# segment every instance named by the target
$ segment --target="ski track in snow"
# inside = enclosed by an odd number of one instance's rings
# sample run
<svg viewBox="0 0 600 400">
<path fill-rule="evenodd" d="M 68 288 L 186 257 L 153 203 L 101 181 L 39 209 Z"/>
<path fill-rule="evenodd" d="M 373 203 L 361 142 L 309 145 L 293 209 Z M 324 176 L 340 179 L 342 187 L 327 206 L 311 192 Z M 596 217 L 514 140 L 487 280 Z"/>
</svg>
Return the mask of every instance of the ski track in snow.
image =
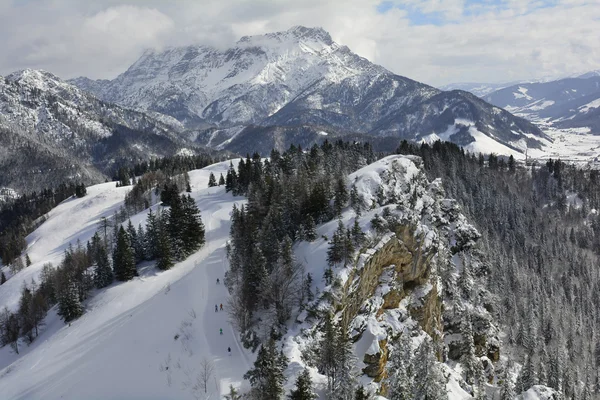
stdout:
<svg viewBox="0 0 600 400">
<path fill-rule="evenodd" d="M 85 304 L 86 313 L 68 326 L 58 319 L 55 308 L 48 313 L 44 330 L 29 347 L 22 342 L 19 357 L 7 345 L 0 351 L 0 391 L 3 399 L 194 399 L 204 397 L 204 390 L 194 389 L 202 360 L 207 359 L 214 363 L 215 371 L 209 383 L 206 398 L 219 399 L 231 385 L 242 386 L 242 376 L 251 367 L 254 356 L 238 343 L 236 332 L 229 322 L 226 310 L 228 293 L 223 281 L 227 263 L 225 245 L 229 235 L 230 213 L 234 204 L 241 204 L 246 200 L 226 194 L 223 187 L 206 188 L 211 170 L 217 177 L 228 170 L 228 161 L 190 172 L 192 195 L 200 208 L 206 229 L 206 244 L 202 249 L 168 271 L 162 272 L 155 269 L 152 263 L 144 263 L 139 268 L 140 276 L 129 282 L 115 283 L 108 288 L 94 293 Z M 17 305 L 21 284 L 38 276 L 44 262 L 51 261 L 57 266 L 68 243 L 80 239 L 84 245 L 93 234 L 101 217 L 111 215 L 122 203 L 127 188 L 114 189 L 114 183 L 91 186 L 86 197 L 67 201 L 51 212 L 49 220 L 28 237 L 29 251 L 36 263 L 9 280 L 14 280 L 10 288 L 3 285 L 0 294 L 1 305 Z M 145 221 L 147 210 L 131 218 L 135 226 Z M 224 304 L 225 311 L 214 312 L 214 304 Z M 227 355 L 227 347 L 231 347 L 232 355 Z"/>
</svg>

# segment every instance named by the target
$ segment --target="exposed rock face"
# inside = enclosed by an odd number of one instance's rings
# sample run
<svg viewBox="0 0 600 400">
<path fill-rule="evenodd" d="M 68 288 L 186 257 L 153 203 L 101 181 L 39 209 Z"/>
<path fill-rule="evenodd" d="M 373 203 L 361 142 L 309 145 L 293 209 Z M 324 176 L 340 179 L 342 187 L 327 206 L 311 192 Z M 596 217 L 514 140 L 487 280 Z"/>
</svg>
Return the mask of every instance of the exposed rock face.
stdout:
<svg viewBox="0 0 600 400">
<path fill-rule="evenodd" d="M 364 373 L 375 380 L 375 382 L 380 382 L 387 377 L 386 367 L 388 359 L 389 351 L 387 347 L 387 340 L 385 339 L 378 342 L 381 351 L 373 355 L 366 354 L 363 361 L 368 365 L 363 370 Z"/>
<path fill-rule="evenodd" d="M 487 306 L 490 297 L 485 288 L 485 264 L 476 243 L 480 236 L 476 229 L 468 223 L 455 201 L 446 198 L 440 180 L 429 182 L 422 172 L 422 160 L 417 157 L 390 156 L 349 176 L 351 184 L 358 194 L 363 213 L 357 216 L 347 209 L 341 220 L 355 219 L 361 229 L 368 231 L 368 242 L 353 264 L 333 269 L 335 284 L 325 288 L 321 303 L 317 304 L 316 310 L 334 310 L 336 323 L 348 331 L 359 357 L 358 366 L 366 376 L 373 378 L 369 391 L 386 395 L 388 384 L 386 379 L 393 369 L 389 361 L 399 349 L 399 338 L 404 337 L 414 350 L 424 340 L 434 340 L 433 350 L 441 363 L 449 358 L 459 360 L 465 349 L 461 328 L 465 327 L 462 317 L 467 316 L 466 320 L 477 357 L 487 365 L 488 378 L 495 379 L 493 363 L 499 360 L 500 349 L 497 329 Z M 474 288 L 466 296 L 458 283 L 464 270 L 475 272 L 468 275 L 470 287 Z M 458 371 L 451 371 L 457 387 L 469 386 Z M 308 339 L 319 338 L 320 332 L 313 327 Z M 303 251 L 314 251 L 315 247 L 306 244 Z M 290 345 L 302 348 L 301 341 Z M 323 251 L 323 242 L 318 247 Z"/>
<path fill-rule="evenodd" d="M 406 291 L 411 292 L 414 287 L 426 283 L 429 277 L 430 271 L 429 263 L 434 252 L 424 253 L 416 239 L 408 233 L 414 230 L 407 227 L 402 227 L 397 234 L 389 236 L 386 243 L 372 255 L 356 273 L 359 278 L 357 286 L 353 289 L 345 300 L 345 305 L 342 320 L 346 326 L 357 314 L 365 300 L 373 296 L 380 283 L 380 278 L 387 267 L 394 266 L 394 279 L 396 284 L 394 289 L 383 296 L 387 303 L 380 308 L 385 309 L 396 308 L 402 299 L 406 297 Z M 348 279 L 348 285 L 353 283 Z"/>
</svg>

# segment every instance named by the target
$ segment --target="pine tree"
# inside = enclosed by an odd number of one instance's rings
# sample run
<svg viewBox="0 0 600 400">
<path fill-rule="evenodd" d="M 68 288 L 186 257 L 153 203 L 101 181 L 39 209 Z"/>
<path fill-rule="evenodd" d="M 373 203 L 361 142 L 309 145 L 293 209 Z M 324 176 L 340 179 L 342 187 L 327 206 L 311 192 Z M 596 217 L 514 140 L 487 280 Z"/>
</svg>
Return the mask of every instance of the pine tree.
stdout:
<svg viewBox="0 0 600 400">
<path fill-rule="evenodd" d="M 129 218 L 126 230 L 126 231 L 129 241 L 130 244 L 133 250 L 134 256 L 136 263 L 140 261 L 142 261 L 137 259 L 137 250 L 140 246 L 137 231 L 133 225 L 130 219 Z"/>
<path fill-rule="evenodd" d="M 526 391 L 530 388 L 536 384 L 535 371 L 532 359 L 532 357 L 528 355 L 524 364 L 520 372 L 517 382 L 517 391 L 521 393 Z"/>
<path fill-rule="evenodd" d="M 167 225 L 164 214 L 156 227 L 156 238 L 157 242 L 155 252 L 155 256 L 157 260 L 157 267 L 161 270 L 168 270 L 174 265 L 172 252 L 171 239 L 166 225 Z"/>
<path fill-rule="evenodd" d="M 234 386 L 230 384 L 229 393 L 225 395 L 225 399 L 228 400 L 240 400 L 243 398 L 241 397 L 243 396 L 239 395 L 238 390 L 233 387 Z"/>
<path fill-rule="evenodd" d="M 5 275 L 3 271 L 0 274 L 0 285 L 4 284 L 7 280 Z"/>
<path fill-rule="evenodd" d="M 550 358 L 550 363 L 548 377 L 548 385 L 552 388 L 561 393 L 563 389 L 563 369 L 562 356 L 558 348 Z"/>
<path fill-rule="evenodd" d="M 163 219 L 168 217 L 166 226 L 169 234 L 173 258 L 177 260 L 181 260 L 186 256 L 184 232 L 186 225 L 186 218 L 183 207 L 182 197 L 174 196 L 171 200 L 171 206 L 169 210 L 162 215 Z"/>
<path fill-rule="evenodd" d="M 355 367 L 356 361 L 353 353 L 352 344 L 345 330 L 340 327 L 337 331 L 335 346 L 335 355 L 336 363 L 334 388 L 332 394 L 333 394 L 332 398 L 339 400 L 353 400 L 355 392 L 356 383 L 355 374 Z"/>
<path fill-rule="evenodd" d="M 136 245 L 135 243 L 134 250 L 135 254 L 136 262 L 140 262 L 145 259 L 146 249 L 146 234 L 143 227 L 140 222 L 136 233 L 137 237 Z"/>
<path fill-rule="evenodd" d="M 225 180 L 222 173 L 221 172 L 220 177 L 218 182 L 218 186 L 226 185 L 225 184 Z"/>
<path fill-rule="evenodd" d="M 117 237 L 117 243 L 113 255 L 113 265 L 114 275 L 117 280 L 124 281 L 130 280 L 135 276 L 137 276 L 137 271 L 135 262 L 134 251 L 130 243 L 129 238 L 123 227 L 120 227 Z"/>
<path fill-rule="evenodd" d="M 513 384 L 510 372 L 510 367 L 508 364 L 505 368 L 500 394 L 500 400 L 512 400 L 516 398 L 517 394 L 515 391 L 514 384 Z"/>
<path fill-rule="evenodd" d="M 112 269 L 110 265 L 107 252 L 103 245 L 100 245 L 96 250 L 95 259 L 94 261 L 96 265 L 94 271 L 94 284 L 98 289 L 103 288 L 111 284 L 114 278 Z"/>
<path fill-rule="evenodd" d="M 69 322 L 77 318 L 83 314 L 83 308 L 80 302 L 79 295 L 79 291 L 75 283 L 70 279 L 67 280 L 66 286 L 59 295 L 58 304 L 58 315 L 62 317 L 65 322 Z"/>
<path fill-rule="evenodd" d="M 358 222 L 358 219 L 355 219 L 354 224 L 351 231 L 351 234 L 354 247 L 359 248 L 364 244 L 366 236 L 365 234 L 362 230 Z"/>
<path fill-rule="evenodd" d="M 217 186 L 216 178 L 215 177 L 213 173 L 211 172 L 209 176 L 208 187 L 213 187 Z"/>
<path fill-rule="evenodd" d="M 183 197 L 182 203 L 184 219 L 184 225 L 182 234 L 184 251 L 186 255 L 188 255 L 199 249 L 205 242 L 205 229 L 201 218 L 200 211 L 197 206 L 195 201 L 189 196 Z"/>
<path fill-rule="evenodd" d="M 26 252 L 25 259 L 25 263 L 26 267 L 28 267 L 32 265 L 32 263 L 28 254 Z"/>
<path fill-rule="evenodd" d="M 357 188 L 355 184 L 353 184 L 351 188 L 350 195 L 350 205 L 355 212 L 358 218 L 361 216 L 362 208 L 361 200 L 360 199 Z"/>
<path fill-rule="evenodd" d="M 277 351 L 276 342 L 271 338 L 266 345 L 262 345 L 258 353 L 257 359 L 254 364 L 254 368 L 250 370 L 244 375 L 244 379 L 249 379 L 253 392 L 257 398 L 266 400 L 275 399 L 279 399 L 284 393 L 283 385 L 285 382 L 284 371 L 287 367 L 287 359 L 283 353 Z"/>
<path fill-rule="evenodd" d="M 408 333 L 404 333 L 395 345 L 391 355 L 390 362 L 391 366 L 390 370 L 389 385 L 390 400 L 409 400 L 413 398 L 414 386 L 414 376 L 413 359 L 410 339 Z"/>
<path fill-rule="evenodd" d="M 150 209 L 147 216 L 146 231 L 144 247 L 144 251 L 146 259 L 153 260 L 157 258 L 157 250 L 159 246 L 159 231 L 158 223 L 156 215 Z"/>
<path fill-rule="evenodd" d="M 10 313 L 5 306 L 1 316 L 0 325 L 2 334 L 1 341 L 4 344 L 9 344 L 15 350 L 16 354 L 19 354 L 19 348 L 18 343 L 20 334 L 20 330 L 19 319 L 16 314 Z"/>
<path fill-rule="evenodd" d="M 319 372 L 327 376 L 328 380 L 328 391 L 331 392 L 334 390 L 335 376 L 337 367 L 336 348 L 335 346 L 336 342 L 336 330 L 333 321 L 333 317 L 329 313 L 325 319 L 322 331 L 322 337 L 319 346 L 319 353 L 320 357 L 318 365 L 319 365 Z"/>
<path fill-rule="evenodd" d="M 348 202 L 349 198 L 347 189 L 345 181 L 342 177 L 338 177 L 335 183 L 334 200 L 333 204 L 335 216 L 340 216 L 341 212 Z"/>
<path fill-rule="evenodd" d="M 425 338 L 417 350 L 416 360 L 418 360 L 414 366 L 415 371 L 414 398 L 426 400 L 447 400 L 446 381 L 436 361 L 432 347 L 429 340 Z"/>
<path fill-rule="evenodd" d="M 365 390 L 364 386 L 359 386 L 355 393 L 354 400 L 369 400 L 370 398 L 369 394 Z"/>
<path fill-rule="evenodd" d="M 296 389 L 291 391 L 288 397 L 289 400 L 313 400 L 319 397 L 314 393 L 312 385 L 312 381 L 308 370 L 304 369 L 297 378 L 296 383 Z"/>
<path fill-rule="evenodd" d="M 329 265 L 332 266 L 341 262 L 344 260 L 346 243 L 345 244 L 346 236 L 346 231 L 343 224 L 340 219 L 338 222 L 338 227 L 334 233 L 332 238 L 329 243 L 330 244 L 329 248 L 327 252 L 327 260 Z"/>
<path fill-rule="evenodd" d="M 25 335 L 30 343 L 33 341 L 33 331 L 34 327 L 29 314 L 30 308 L 33 298 L 32 292 L 28 287 L 24 286 L 22 289 L 18 312 L 20 329 L 22 334 Z"/>
</svg>

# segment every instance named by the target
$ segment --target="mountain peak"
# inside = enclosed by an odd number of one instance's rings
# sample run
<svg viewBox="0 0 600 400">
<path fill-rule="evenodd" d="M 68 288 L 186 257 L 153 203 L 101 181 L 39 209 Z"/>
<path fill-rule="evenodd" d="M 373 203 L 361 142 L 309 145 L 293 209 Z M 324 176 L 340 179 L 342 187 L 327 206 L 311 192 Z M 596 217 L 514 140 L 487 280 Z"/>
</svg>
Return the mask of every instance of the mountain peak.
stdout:
<svg viewBox="0 0 600 400">
<path fill-rule="evenodd" d="M 248 43 L 254 44 L 257 42 L 261 42 L 265 40 L 275 40 L 281 42 L 290 40 L 300 42 L 305 41 L 320 42 L 326 45 L 332 45 L 334 43 L 329 33 L 320 27 L 314 27 L 312 28 L 298 25 L 292 27 L 288 30 L 264 34 L 262 35 L 244 36 L 238 41 L 238 45 Z"/>
</svg>

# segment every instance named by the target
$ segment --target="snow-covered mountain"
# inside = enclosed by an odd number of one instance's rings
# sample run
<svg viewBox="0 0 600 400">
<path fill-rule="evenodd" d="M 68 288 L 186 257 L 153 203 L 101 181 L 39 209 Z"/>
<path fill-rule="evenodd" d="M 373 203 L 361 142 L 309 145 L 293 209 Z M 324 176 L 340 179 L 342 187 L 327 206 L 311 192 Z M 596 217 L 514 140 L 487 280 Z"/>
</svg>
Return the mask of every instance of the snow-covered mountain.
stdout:
<svg viewBox="0 0 600 400">
<path fill-rule="evenodd" d="M 485 100 L 497 106 L 532 120 L 545 120 L 557 128 L 586 128 L 592 133 L 600 133 L 600 76 L 592 72 L 578 77 L 540 83 L 523 83 L 504 88 L 484 96 Z"/>
<path fill-rule="evenodd" d="M 443 91 L 456 90 L 461 90 L 466 91 L 472 93 L 477 96 L 482 97 L 500 89 L 516 84 L 518 82 L 504 83 L 487 83 L 465 82 L 461 82 L 457 83 L 452 83 L 438 87 Z"/>
<path fill-rule="evenodd" d="M 105 102 L 47 72 L 34 70 L 23 70 L 0 79 L 0 181 L 0 186 L 23 190 L 33 190 L 48 186 L 52 182 L 60 182 L 70 179 L 78 180 L 88 183 L 104 180 L 103 174 L 111 172 L 113 167 L 123 161 L 128 163 L 154 156 L 172 155 L 185 144 L 178 134 L 182 127 L 178 120 L 164 115 L 143 113 Z"/>
<path fill-rule="evenodd" d="M 437 89 L 395 74 L 355 54 L 347 47 L 335 43 L 324 29 L 297 26 L 287 31 L 241 38 L 231 49 L 221 50 L 205 46 L 192 46 L 168 49 L 164 51 L 148 51 L 125 72 L 112 81 L 78 78 L 70 82 L 106 100 L 131 107 L 163 113 L 176 118 L 188 127 L 200 131 L 194 136 L 206 139 L 203 143 L 227 148 L 235 136 L 246 126 L 264 127 L 279 126 L 291 127 L 309 126 L 325 132 L 354 133 L 419 140 L 446 133 L 449 140 L 462 144 L 474 143 L 480 135 L 514 149 L 540 146 L 536 138 L 545 136 L 534 125 L 460 91 L 443 92 Z M 268 132 L 254 128 L 255 142 L 260 143 Z M 270 148 L 247 147 L 245 151 L 270 151 Z"/>
</svg>

